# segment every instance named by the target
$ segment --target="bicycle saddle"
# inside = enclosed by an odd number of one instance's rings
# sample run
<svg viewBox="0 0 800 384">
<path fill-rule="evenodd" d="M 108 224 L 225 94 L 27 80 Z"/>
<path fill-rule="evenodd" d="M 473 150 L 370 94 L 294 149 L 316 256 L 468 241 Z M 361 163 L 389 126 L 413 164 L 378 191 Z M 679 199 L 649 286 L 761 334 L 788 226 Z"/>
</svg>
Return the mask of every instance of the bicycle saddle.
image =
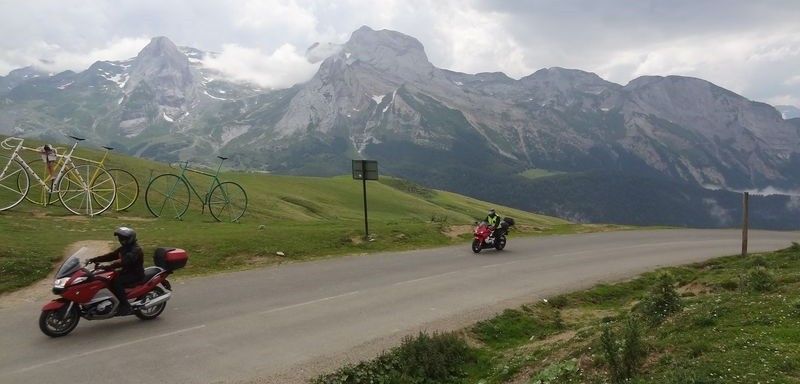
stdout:
<svg viewBox="0 0 800 384">
<path fill-rule="evenodd" d="M 101 147 L 103 148 L 110 151 L 115 149 L 113 147 L 103 146 Z"/>
<path fill-rule="evenodd" d="M 85 140 L 84 138 L 80 138 L 73 136 L 69 135 L 67 136 L 77 141 L 83 141 Z"/>
<path fill-rule="evenodd" d="M 228 159 L 228 157 L 216 156 L 220 159 L 223 160 L 223 161 Z"/>
</svg>

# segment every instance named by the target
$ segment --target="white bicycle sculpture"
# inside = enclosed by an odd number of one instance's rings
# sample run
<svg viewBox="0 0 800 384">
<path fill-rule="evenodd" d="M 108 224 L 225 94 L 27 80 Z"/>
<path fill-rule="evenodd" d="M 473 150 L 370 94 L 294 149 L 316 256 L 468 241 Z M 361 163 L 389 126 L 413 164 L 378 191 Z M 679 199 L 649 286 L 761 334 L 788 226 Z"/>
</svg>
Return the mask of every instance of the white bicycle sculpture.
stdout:
<svg viewBox="0 0 800 384">
<path fill-rule="evenodd" d="M 25 198 L 31 188 L 31 181 L 38 184 L 46 193 L 56 193 L 64 207 L 75 215 L 95 216 L 102 213 L 111 207 L 116 195 L 116 185 L 112 176 L 104 169 L 92 164 L 75 165 L 72 160 L 73 153 L 79 142 L 85 139 L 69 136 L 76 142 L 66 155 L 56 155 L 59 159 L 60 167 L 55 175 L 44 180 L 37 175 L 26 161 L 20 154 L 21 150 L 41 152 L 37 149 L 23 146 L 24 139 L 12 137 L 7 138 L 0 143 L 3 149 L 12 151 L 10 156 L 0 155 L 0 204 L 0 212 L 17 206 Z"/>
</svg>

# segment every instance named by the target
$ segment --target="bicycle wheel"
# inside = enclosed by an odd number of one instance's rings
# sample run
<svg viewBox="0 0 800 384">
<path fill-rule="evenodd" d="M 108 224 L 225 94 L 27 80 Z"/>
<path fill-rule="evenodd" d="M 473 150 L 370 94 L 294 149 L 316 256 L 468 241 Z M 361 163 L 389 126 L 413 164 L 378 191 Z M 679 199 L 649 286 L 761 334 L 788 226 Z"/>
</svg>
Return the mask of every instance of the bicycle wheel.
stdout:
<svg viewBox="0 0 800 384">
<path fill-rule="evenodd" d="M 35 178 L 33 178 L 29 191 L 26 195 L 25 199 L 34 204 L 45 206 L 55 204 L 58 200 L 54 194 L 46 188 L 45 185 L 35 181 Z M 28 166 L 35 172 L 39 179 L 47 183 L 51 183 L 50 187 L 52 188 L 52 182 L 48 180 L 48 172 L 42 160 L 40 159 L 35 159 L 27 162 Z"/>
<path fill-rule="evenodd" d="M 9 209 L 19 204 L 24 199 L 30 188 L 30 180 L 27 173 L 21 164 L 17 161 L 5 156 L 0 156 L 0 186 L 0 212 Z"/>
<path fill-rule="evenodd" d="M 208 202 L 209 210 L 214 218 L 218 221 L 228 220 L 231 222 L 237 222 L 244 214 L 247 207 L 247 196 L 244 190 L 239 184 L 232 182 L 224 182 L 215 186 L 208 198 Z"/>
<path fill-rule="evenodd" d="M 105 170 L 94 165 L 79 165 L 66 171 L 58 181 L 58 189 L 59 197 L 64 207 L 74 214 L 79 215 L 93 216 L 101 214 L 110 208 L 116 195 L 116 189 L 113 177 Z"/>
<path fill-rule="evenodd" d="M 148 209 L 154 217 L 160 217 L 166 215 L 180 219 L 188 208 L 190 200 L 190 193 L 189 188 L 185 181 L 178 176 L 173 174 L 162 174 L 151 181 L 148 185 L 145 195 L 145 202 Z"/>
<path fill-rule="evenodd" d="M 115 181 L 116 187 L 116 198 L 114 202 L 114 211 L 123 211 L 129 208 L 137 201 L 139 193 L 139 184 L 136 178 L 128 171 L 121 169 L 107 169 Z"/>
</svg>

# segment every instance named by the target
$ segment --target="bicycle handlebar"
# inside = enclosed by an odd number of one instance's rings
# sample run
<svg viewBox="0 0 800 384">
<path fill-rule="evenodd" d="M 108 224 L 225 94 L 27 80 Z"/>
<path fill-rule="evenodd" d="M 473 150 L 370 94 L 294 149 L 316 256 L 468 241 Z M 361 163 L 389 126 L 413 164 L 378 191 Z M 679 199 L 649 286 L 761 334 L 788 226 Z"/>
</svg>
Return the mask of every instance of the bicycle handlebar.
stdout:
<svg viewBox="0 0 800 384">
<path fill-rule="evenodd" d="M 3 149 L 10 150 L 11 150 L 15 149 L 16 145 L 13 145 L 9 142 L 15 140 L 19 143 L 21 143 L 25 140 L 21 138 L 12 137 L 8 137 L 1 142 L 0 145 Z"/>
</svg>

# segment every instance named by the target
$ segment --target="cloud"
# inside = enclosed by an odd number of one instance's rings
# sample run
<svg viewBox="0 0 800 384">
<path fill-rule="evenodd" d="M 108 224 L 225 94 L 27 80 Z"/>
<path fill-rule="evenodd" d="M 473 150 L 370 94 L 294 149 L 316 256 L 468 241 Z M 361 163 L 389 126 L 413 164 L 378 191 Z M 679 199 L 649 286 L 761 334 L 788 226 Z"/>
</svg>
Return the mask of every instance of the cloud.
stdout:
<svg viewBox="0 0 800 384">
<path fill-rule="evenodd" d="M 310 63 L 292 44 L 284 44 L 271 53 L 266 53 L 257 48 L 247 48 L 232 43 L 224 46 L 221 52 L 213 57 L 209 56 L 203 59 L 203 65 L 221 72 L 227 77 L 235 81 L 254 83 L 263 87 L 274 88 L 284 88 L 309 80 L 317 70 L 319 65 Z"/>
<path fill-rule="evenodd" d="M 725 226 L 732 222 L 732 218 L 730 212 L 726 209 L 721 206 L 715 199 L 711 198 L 704 198 L 703 201 L 704 205 L 707 207 L 709 215 L 715 219 L 720 226 Z"/>
<path fill-rule="evenodd" d="M 786 105 L 795 106 L 800 108 L 800 97 L 792 95 L 786 94 L 782 94 L 784 95 L 779 95 L 771 97 L 765 100 L 769 103 L 773 105 Z"/>
<path fill-rule="evenodd" d="M 56 67 L 77 69 L 100 52 L 128 39 L 164 35 L 180 45 L 216 52 L 231 44 L 263 52 L 275 52 L 287 43 L 302 51 L 316 42 L 342 43 L 360 25 L 397 30 L 418 38 L 434 65 L 463 72 L 503 71 L 516 78 L 546 67 L 558 66 L 592 71 L 622 84 L 641 74 L 698 76 L 757 100 L 797 100 L 800 96 L 800 26 L 796 19 L 800 6 L 797 0 L 774 0 L 767 3 L 721 0 L 664 2 L 616 0 L 535 1 L 479 0 L 244 0 L 235 4 L 214 0 L 98 0 L 76 7 L 73 3 L 56 0 L 0 2 L 0 75 L 43 59 L 59 63 Z M 132 53 L 122 52 L 110 59 L 124 59 Z"/>
<path fill-rule="evenodd" d="M 787 203 L 787 209 L 791 211 L 800 211 L 800 195 L 796 195 L 794 196 L 790 196 L 790 197 Z"/>
<path fill-rule="evenodd" d="M 4 58 L 0 60 L 0 71 L 4 67 L 12 69 L 21 66 L 9 63 L 24 63 L 49 72 L 60 72 L 66 70 L 83 71 L 96 61 L 125 59 L 133 57 L 148 43 L 149 39 L 142 37 L 140 38 L 125 38 L 112 40 L 103 46 L 83 52 L 68 50 L 58 45 L 41 42 L 22 48 L 8 51 L 3 54 Z"/>
</svg>

